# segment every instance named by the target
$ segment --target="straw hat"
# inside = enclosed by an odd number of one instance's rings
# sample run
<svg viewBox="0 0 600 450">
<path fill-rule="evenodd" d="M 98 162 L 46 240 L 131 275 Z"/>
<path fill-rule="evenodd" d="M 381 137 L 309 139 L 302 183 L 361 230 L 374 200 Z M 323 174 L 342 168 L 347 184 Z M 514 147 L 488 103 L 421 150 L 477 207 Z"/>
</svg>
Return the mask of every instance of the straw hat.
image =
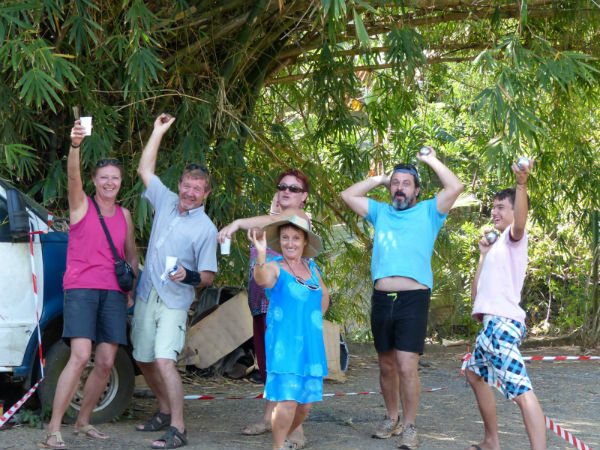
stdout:
<svg viewBox="0 0 600 450">
<path fill-rule="evenodd" d="M 317 235 L 310 231 L 308 222 L 307 220 L 296 215 L 276 221 L 267 226 L 263 227 L 266 235 L 267 246 L 278 253 L 282 254 L 282 251 L 279 238 L 279 228 L 283 225 L 290 224 L 307 232 L 308 236 L 308 242 L 304 249 L 302 257 L 309 258 L 317 256 L 322 250 L 322 245 L 321 238 Z"/>
</svg>

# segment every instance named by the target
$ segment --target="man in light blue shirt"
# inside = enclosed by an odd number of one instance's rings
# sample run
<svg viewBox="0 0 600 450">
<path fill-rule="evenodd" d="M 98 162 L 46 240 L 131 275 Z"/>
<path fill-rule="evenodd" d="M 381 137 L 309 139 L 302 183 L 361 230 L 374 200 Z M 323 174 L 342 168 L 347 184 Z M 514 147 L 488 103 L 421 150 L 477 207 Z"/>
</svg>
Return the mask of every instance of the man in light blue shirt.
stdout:
<svg viewBox="0 0 600 450">
<path fill-rule="evenodd" d="M 163 136 L 176 119 L 166 114 L 162 114 L 155 120 L 153 132 L 143 151 L 138 168 L 138 174 L 147 188 L 142 197 L 150 202 L 154 210 L 154 219 L 143 272 L 138 289 L 131 334 L 134 349 L 133 355 L 141 369 L 146 381 L 158 400 L 159 409 L 149 421 L 135 428 L 139 431 L 157 431 L 167 427 L 165 434 L 153 442 L 152 448 L 176 448 L 188 443 L 183 417 L 183 387 L 175 362 L 184 344 L 188 309 L 195 297 L 194 287 L 212 285 L 217 270 L 216 253 L 217 229 L 204 211 L 204 203 L 210 192 L 210 178 L 207 168 L 201 165 L 191 164 L 186 167 L 178 183 L 178 194 L 169 190 L 154 173 L 159 146 Z M 166 276 L 165 267 L 168 256 L 176 258 L 177 269 Z"/>
<path fill-rule="evenodd" d="M 353 211 L 373 224 L 375 230 L 372 260 L 372 279 L 374 286 L 372 300 L 371 323 L 375 347 L 378 354 L 380 371 L 380 383 L 387 411 L 386 417 L 372 436 L 384 439 L 400 434 L 399 448 L 416 448 L 418 443 L 415 421 L 420 396 L 421 386 L 418 370 L 419 355 L 423 353 L 430 296 L 433 280 L 431 265 L 431 258 L 436 237 L 450 209 L 463 189 L 462 182 L 437 158 L 434 149 L 428 147 L 430 152 L 425 155 L 418 153 L 417 160 L 430 166 L 440 179 L 444 188 L 435 198 L 417 203 L 420 192 L 420 181 L 416 166 L 405 164 L 396 165 L 392 174 L 372 177 L 353 185 L 341 193 L 342 198 Z M 382 185 L 390 190 L 391 204 L 386 204 L 367 198 L 366 193 Z M 399 417 L 399 397 L 402 405 L 403 417 Z"/>
</svg>

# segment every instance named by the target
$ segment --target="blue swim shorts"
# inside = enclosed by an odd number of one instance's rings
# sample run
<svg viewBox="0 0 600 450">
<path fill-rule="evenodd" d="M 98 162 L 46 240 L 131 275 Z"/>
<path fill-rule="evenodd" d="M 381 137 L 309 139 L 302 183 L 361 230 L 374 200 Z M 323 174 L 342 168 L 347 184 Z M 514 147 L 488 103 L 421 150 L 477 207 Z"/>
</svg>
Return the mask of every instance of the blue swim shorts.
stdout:
<svg viewBox="0 0 600 450">
<path fill-rule="evenodd" d="M 518 396 L 532 389 L 532 385 L 519 349 L 520 344 L 525 334 L 525 326 L 521 323 L 511 319 L 489 315 L 485 315 L 483 322 L 484 327 L 477 336 L 475 349 L 465 368 L 472 371 L 485 379 L 490 386 L 498 385 L 508 400 L 512 400 Z"/>
</svg>

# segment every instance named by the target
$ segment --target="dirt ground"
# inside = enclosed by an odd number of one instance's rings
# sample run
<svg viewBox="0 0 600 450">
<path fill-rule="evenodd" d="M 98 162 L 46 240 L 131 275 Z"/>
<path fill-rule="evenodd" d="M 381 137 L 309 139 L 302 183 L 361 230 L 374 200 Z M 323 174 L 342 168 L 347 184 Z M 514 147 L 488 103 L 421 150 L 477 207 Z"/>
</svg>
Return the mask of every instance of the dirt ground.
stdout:
<svg viewBox="0 0 600 450">
<path fill-rule="evenodd" d="M 460 358 L 466 351 L 466 347 L 429 346 L 421 361 L 425 364 L 420 371 L 423 389 L 445 388 L 422 394 L 417 424 L 421 439 L 420 449 L 462 449 L 482 438 L 483 427 L 473 394 L 466 385 L 464 377 L 457 378 L 460 366 Z M 596 361 L 532 362 L 527 367 L 536 392 L 546 415 L 593 448 L 600 448 L 600 363 Z M 305 424 L 308 449 L 378 450 L 396 448 L 396 439 L 378 440 L 369 436 L 385 412 L 381 395 L 367 395 L 329 397 L 314 406 Z M 240 428 L 259 417 L 264 406 L 263 400 L 245 399 L 241 400 L 188 400 L 184 406 L 190 449 L 220 450 L 271 449 L 271 434 L 247 438 L 240 434 Z M 108 450 L 149 448 L 151 442 L 161 434 L 134 432 L 134 425 L 150 417 L 155 408 L 154 399 L 134 398 L 130 409 L 131 417 L 99 427 L 112 437 L 104 442 L 72 436 L 72 426 L 64 426 L 63 434 L 69 448 Z M 350 344 L 350 363 L 345 383 L 325 382 L 324 393 L 341 393 L 379 391 L 377 360 L 372 344 Z M 184 385 L 185 394 L 202 394 L 221 397 L 258 395 L 262 387 L 245 380 L 196 378 Z M 529 447 L 518 406 L 505 400 L 497 391 L 496 398 L 503 449 L 525 449 Z M 44 430 L 23 426 L 13 426 L 0 430 L 0 449 L 36 449 L 44 434 Z M 528 348 L 522 352 L 530 356 L 577 355 L 576 347 Z M 548 430 L 548 449 L 569 449 L 575 447 Z"/>
</svg>

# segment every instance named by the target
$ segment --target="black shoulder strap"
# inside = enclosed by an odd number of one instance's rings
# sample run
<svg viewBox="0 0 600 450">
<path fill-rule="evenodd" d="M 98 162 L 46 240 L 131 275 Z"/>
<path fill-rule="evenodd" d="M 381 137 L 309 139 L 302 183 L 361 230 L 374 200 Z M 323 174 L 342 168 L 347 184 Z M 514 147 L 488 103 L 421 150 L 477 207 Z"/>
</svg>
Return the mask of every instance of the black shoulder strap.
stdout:
<svg viewBox="0 0 600 450">
<path fill-rule="evenodd" d="M 111 237 L 99 208 L 93 196 L 92 195 L 91 199 L 97 211 L 99 219 L 106 235 L 107 239 L 109 243 L 114 257 L 116 262 L 117 261 L 121 259 L 119 257 Z"/>
</svg>

